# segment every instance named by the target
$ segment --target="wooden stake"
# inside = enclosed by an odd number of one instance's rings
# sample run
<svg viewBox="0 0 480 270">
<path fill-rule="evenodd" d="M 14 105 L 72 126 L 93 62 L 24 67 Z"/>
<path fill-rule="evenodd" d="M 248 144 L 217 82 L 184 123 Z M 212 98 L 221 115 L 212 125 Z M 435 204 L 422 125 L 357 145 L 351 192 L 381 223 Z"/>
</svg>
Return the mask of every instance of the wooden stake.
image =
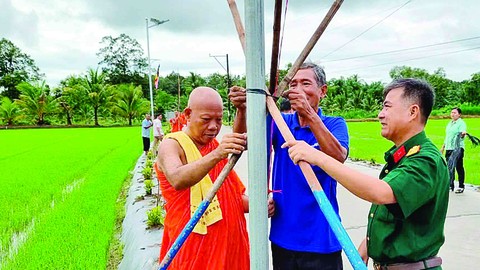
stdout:
<svg viewBox="0 0 480 270">
<path fill-rule="evenodd" d="M 271 58 L 269 89 L 270 94 L 274 94 L 276 89 L 277 83 L 278 61 L 279 50 L 280 28 L 281 21 L 282 1 L 284 0 L 275 0 L 274 18 L 273 29 L 272 51 Z"/>
<path fill-rule="evenodd" d="M 290 69 L 287 74 L 279 85 L 277 91 L 277 95 L 281 95 L 288 85 L 291 80 L 305 60 L 323 33 L 343 2 L 343 0 L 336 0 L 332 5 L 330 9 L 304 48 Z"/>
<path fill-rule="evenodd" d="M 234 21 L 238 35 L 244 54 L 245 52 L 245 33 L 243 25 L 241 21 L 241 19 L 235 0 L 227 0 L 228 4 L 229 4 L 230 10 L 234 19 Z"/>
</svg>

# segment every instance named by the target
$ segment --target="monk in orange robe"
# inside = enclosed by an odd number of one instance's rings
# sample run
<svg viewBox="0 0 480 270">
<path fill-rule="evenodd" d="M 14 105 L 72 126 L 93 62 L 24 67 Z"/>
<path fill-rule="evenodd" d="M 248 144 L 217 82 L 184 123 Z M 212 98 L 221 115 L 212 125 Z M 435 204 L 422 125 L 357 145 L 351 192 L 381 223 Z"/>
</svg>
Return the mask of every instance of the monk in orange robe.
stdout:
<svg viewBox="0 0 480 270">
<path fill-rule="evenodd" d="M 191 217 L 196 208 L 220 173 L 227 162 L 228 154 L 238 154 L 246 148 L 246 134 L 234 133 L 224 135 L 222 140 L 219 144 L 215 139 L 220 130 L 222 124 L 223 108 L 221 97 L 215 90 L 207 87 L 200 87 L 193 90 L 190 95 L 188 107 L 184 111 L 187 120 L 187 126 L 183 131 L 171 133 L 162 142 L 160 146 L 156 169 L 162 193 L 166 201 L 166 216 L 164 224 L 164 232 L 159 260 L 161 261 Z M 245 194 L 245 188 L 233 169 L 221 187 L 204 215 L 187 239 L 171 263 L 169 269 L 249 269 L 249 244 L 244 213 L 248 212 L 248 198 Z"/>
<path fill-rule="evenodd" d="M 176 124 L 178 119 L 179 113 L 179 112 L 176 111 L 174 117 L 172 117 L 169 121 L 171 130 L 169 131 L 171 132 L 175 132 L 179 130 L 177 130 L 177 126 Z"/>
<path fill-rule="evenodd" d="M 187 122 L 186 116 L 183 114 L 185 113 L 175 112 L 175 117 L 171 119 L 170 120 L 171 132 L 175 132 L 180 131 L 186 126 Z"/>
</svg>

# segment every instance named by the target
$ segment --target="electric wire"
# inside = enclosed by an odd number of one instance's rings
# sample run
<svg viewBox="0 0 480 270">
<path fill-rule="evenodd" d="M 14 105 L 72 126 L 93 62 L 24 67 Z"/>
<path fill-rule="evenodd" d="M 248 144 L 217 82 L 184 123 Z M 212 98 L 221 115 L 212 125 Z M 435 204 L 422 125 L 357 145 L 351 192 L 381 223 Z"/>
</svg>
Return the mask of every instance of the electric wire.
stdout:
<svg viewBox="0 0 480 270">
<path fill-rule="evenodd" d="M 411 61 L 428 58 L 441 56 L 445 55 L 458 53 L 468 51 L 480 49 L 480 46 L 476 47 L 466 49 L 449 52 L 419 57 L 408 59 L 396 61 L 385 63 L 378 64 L 367 66 L 361 66 L 348 69 L 338 70 L 334 70 L 331 72 L 340 72 L 351 71 L 355 70 L 364 69 L 381 66 L 388 65 L 405 62 Z"/>
<path fill-rule="evenodd" d="M 360 37 L 367 32 L 384 21 L 395 13 L 402 8 L 414 0 L 410 0 L 408 1 L 407 1 L 402 5 L 376 23 L 359 34 L 352 39 L 348 41 L 336 49 L 330 52 L 321 58 L 325 58 L 331 55 L 339 50 L 343 48 L 347 45 L 355 40 Z"/>
<path fill-rule="evenodd" d="M 389 51 L 370 54 L 355 56 L 330 60 L 322 61 L 322 63 L 336 62 L 341 61 L 356 59 L 382 55 L 396 53 L 402 52 L 419 49 L 432 47 L 461 42 L 470 40 L 479 39 L 480 37 L 480 36 L 477 36 L 473 37 L 462 39 L 444 42 L 437 43 L 433 44 L 425 45 L 414 47 L 408 48 Z"/>
</svg>

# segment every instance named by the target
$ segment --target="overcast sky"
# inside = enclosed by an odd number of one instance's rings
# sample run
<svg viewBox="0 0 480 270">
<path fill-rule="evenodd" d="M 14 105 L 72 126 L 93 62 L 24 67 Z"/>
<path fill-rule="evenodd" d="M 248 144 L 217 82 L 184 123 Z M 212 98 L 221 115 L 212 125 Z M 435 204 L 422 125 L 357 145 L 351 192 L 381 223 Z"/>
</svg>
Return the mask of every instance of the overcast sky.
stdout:
<svg viewBox="0 0 480 270">
<path fill-rule="evenodd" d="M 114 37 L 124 33 L 136 39 L 147 55 L 145 18 L 169 19 L 169 22 L 149 29 L 152 67 L 161 66 L 161 74 L 165 75 L 175 71 L 187 76 L 189 71 L 205 75 L 217 72 L 226 73 L 211 55 L 222 55 L 229 54 L 230 72 L 237 75 L 245 75 L 245 61 L 228 5 L 226 0 L 145 0 L 141 1 L 121 0 L 0 0 L 0 36 L 8 39 L 34 59 L 50 85 L 55 86 L 70 74 L 83 74 L 89 67 L 96 68 L 99 61 L 96 55 L 100 47 L 101 37 L 110 35 Z M 373 0 L 367 1 L 346 0 L 308 58 L 324 66 L 328 79 L 356 75 L 368 82 L 376 81 L 389 82 L 389 70 L 397 64 L 427 69 L 430 73 L 440 67 L 444 68 L 448 78 L 458 81 L 470 78 L 473 73 L 480 72 L 480 1 L 470 0 L 447 1 L 443 0 Z M 294 61 L 329 9 L 332 1 L 308 0 L 289 0 L 285 24 L 280 64 L 281 68 Z M 273 14 L 273 0 L 265 1 L 265 37 L 266 71 L 269 71 Z M 237 0 L 241 15 L 245 20 L 244 7 L 245 1 Z M 225 66 L 225 57 L 219 57 L 219 61 Z"/>
</svg>

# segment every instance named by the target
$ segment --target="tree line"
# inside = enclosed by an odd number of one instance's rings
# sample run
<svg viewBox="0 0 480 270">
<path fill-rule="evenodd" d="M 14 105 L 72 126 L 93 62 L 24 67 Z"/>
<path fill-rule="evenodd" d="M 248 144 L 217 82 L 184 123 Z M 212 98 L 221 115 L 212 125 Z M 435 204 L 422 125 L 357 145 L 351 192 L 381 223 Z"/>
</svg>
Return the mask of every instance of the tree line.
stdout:
<svg viewBox="0 0 480 270">
<path fill-rule="evenodd" d="M 87 70 L 84 74 L 70 75 L 53 88 L 44 82 L 45 75 L 41 73 L 34 60 L 9 40 L 2 38 L 0 42 L 0 123 L 7 125 L 74 125 L 78 124 L 101 125 L 131 124 L 142 119 L 144 114 L 149 112 L 149 68 L 142 48 L 136 40 L 123 33 L 119 37 L 106 36 L 100 41 L 101 47 L 97 53 L 99 60 L 97 68 Z M 375 117 L 381 107 L 382 93 L 385 83 L 380 81 L 368 83 L 354 75 L 346 77 L 328 79 L 328 93 L 321 106 L 328 114 L 341 115 L 347 118 L 360 118 Z M 452 106 L 461 106 L 465 114 L 480 114 L 480 72 L 472 74 L 470 79 L 459 82 L 454 81 L 448 78 L 443 68 L 439 68 L 432 73 L 424 69 L 406 66 L 396 66 L 389 71 L 392 79 L 411 77 L 424 79 L 434 87 L 436 92 L 436 103 L 434 108 L 439 114 L 448 112 Z M 216 73 L 204 77 L 191 71 L 186 77 L 173 71 L 168 75 L 159 77 L 158 89 L 154 89 L 154 101 L 155 113 L 165 113 L 169 111 L 180 111 L 187 106 L 188 96 L 193 89 L 199 86 L 208 86 L 218 90 L 224 101 L 226 122 L 234 112 L 233 106 L 229 106 L 228 95 L 227 75 Z M 231 85 L 246 86 L 246 79 L 244 75 L 235 75 L 230 77 Z M 284 69 L 279 70 L 279 79 L 283 78 L 292 64 L 290 64 Z"/>
</svg>

